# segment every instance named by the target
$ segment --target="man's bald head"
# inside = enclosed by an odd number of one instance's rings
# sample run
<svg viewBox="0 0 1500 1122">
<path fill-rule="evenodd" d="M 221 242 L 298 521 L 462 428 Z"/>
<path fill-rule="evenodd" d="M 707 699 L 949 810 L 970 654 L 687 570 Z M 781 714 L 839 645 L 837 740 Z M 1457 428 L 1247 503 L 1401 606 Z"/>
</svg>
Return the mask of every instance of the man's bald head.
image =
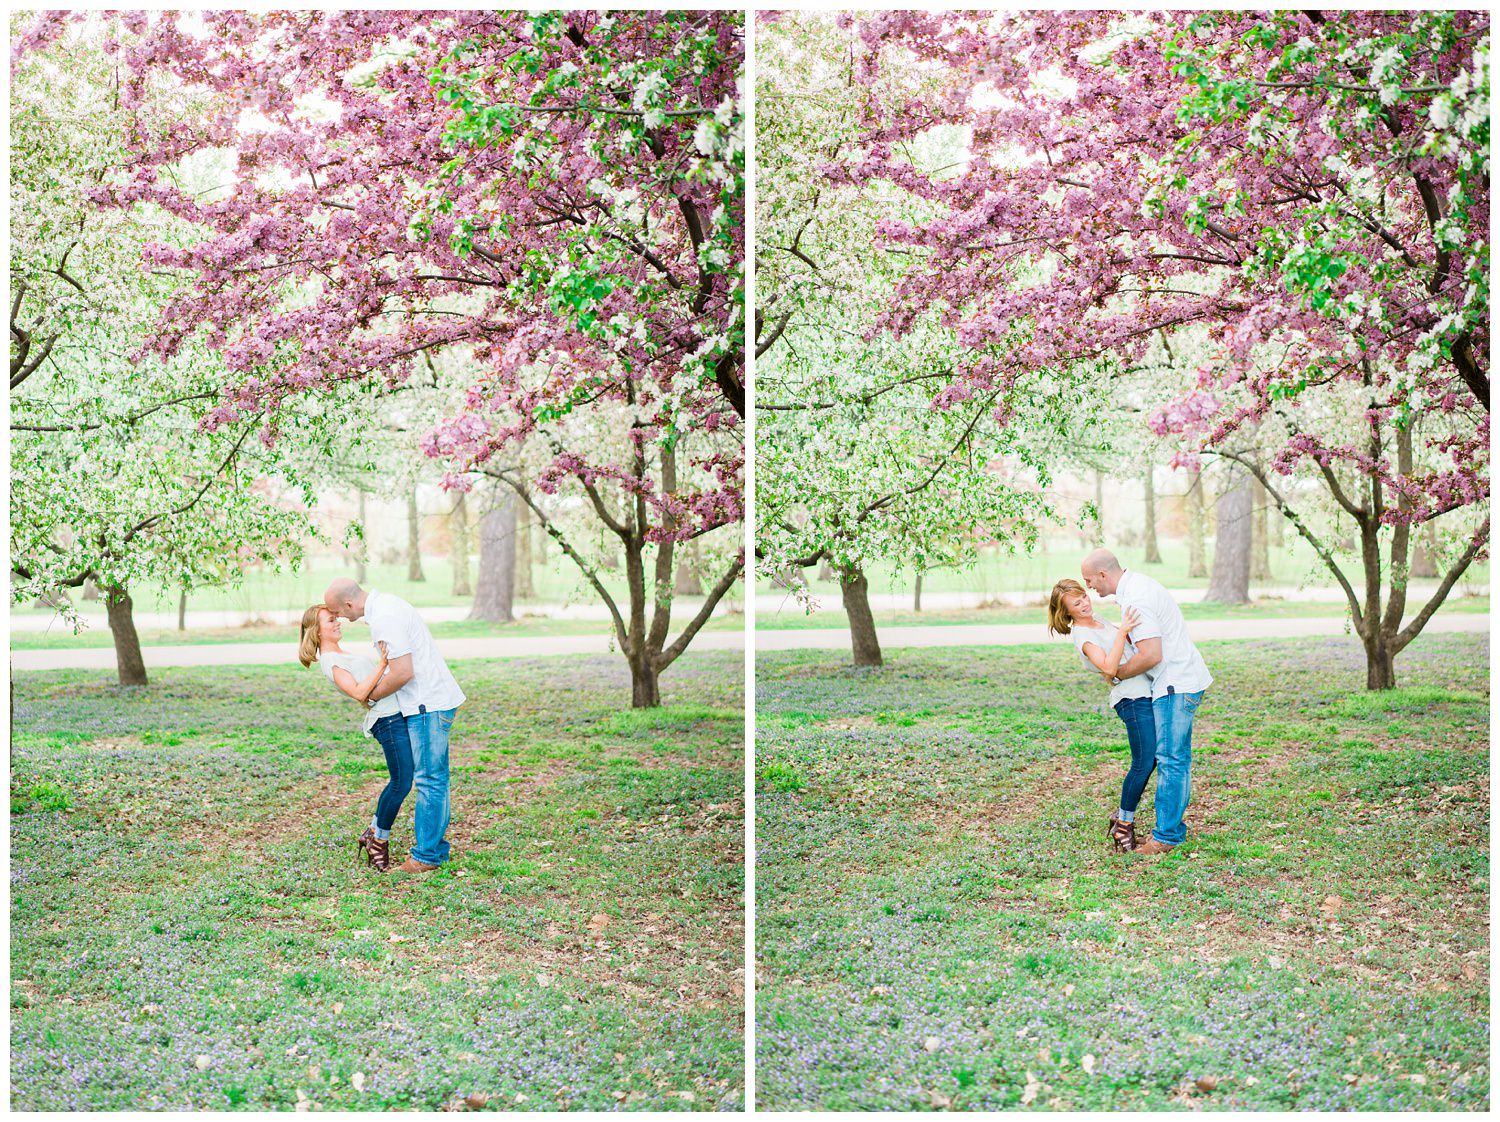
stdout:
<svg viewBox="0 0 1500 1122">
<path fill-rule="evenodd" d="M 1115 555 L 1107 549 L 1097 548 L 1088 554 L 1082 564 L 1082 574 L 1085 582 L 1097 595 L 1106 596 L 1114 594 L 1124 570 Z"/>
<path fill-rule="evenodd" d="M 359 620 L 363 615 L 367 595 L 357 582 L 347 577 L 342 577 L 334 580 L 325 592 L 324 604 L 330 611 L 347 620 Z"/>
</svg>

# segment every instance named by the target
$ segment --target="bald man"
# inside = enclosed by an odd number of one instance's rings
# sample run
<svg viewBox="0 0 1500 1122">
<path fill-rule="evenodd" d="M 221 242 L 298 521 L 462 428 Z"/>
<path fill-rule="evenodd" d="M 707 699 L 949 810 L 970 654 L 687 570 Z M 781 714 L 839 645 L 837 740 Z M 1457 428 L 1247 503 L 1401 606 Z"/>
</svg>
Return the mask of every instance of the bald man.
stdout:
<svg viewBox="0 0 1500 1122">
<path fill-rule="evenodd" d="M 1157 741 L 1156 820 L 1151 839 L 1133 852 L 1151 857 L 1171 852 L 1186 839 L 1184 816 L 1190 800 L 1191 738 L 1194 716 L 1212 679 L 1204 660 L 1191 640 L 1181 610 L 1162 584 L 1142 573 L 1124 569 L 1112 552 L 1097 548 L 1086 557 L 1082 565 L 1083 581 L 1099 596 L 1113 596 L 1122 609 L 1134 609 L 1141 621 L 1130 634 L 1138 653 L 1118 669 L 1117 678 L 1122 680 L 1156 668 L 1152 684 L 1152 706 Z"/>
<path fill-rule="evenodd" d="M 407 721 L 413 756 L 413 784 L 416 791 L 413 847 L 401 870 L 411 873 L 435 870 L 449 858 L 450 846 L 445 836 L 451 813 L 450 798 L 449 735 L 458 708 L 466 699 L 425 624 L 411 604 L 396 596 L 374 590 L 366 591 L 350 578 L 339 578 L 325 592 L 325 607 L 346 620 L 367 619 L 374 642 L 387 644 L 388 670 L 369 696 L 372 702 L 393 693 Z"/>
</svg>

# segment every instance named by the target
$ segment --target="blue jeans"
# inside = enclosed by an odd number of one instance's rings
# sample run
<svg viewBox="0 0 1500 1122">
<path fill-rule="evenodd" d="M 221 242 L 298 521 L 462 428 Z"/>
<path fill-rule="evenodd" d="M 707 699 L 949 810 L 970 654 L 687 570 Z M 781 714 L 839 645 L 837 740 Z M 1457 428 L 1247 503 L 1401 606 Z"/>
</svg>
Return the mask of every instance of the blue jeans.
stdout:
<svg viewBox="0 0 1500 1122">
<path fill-rule="evenodd" d="M 1115 710 L 1126 727 L 1131 754 L 1131 765 L 1123 781 L 1120 799 L 1120 809 L 1131 814 L 1135 813 L 1147 782 L 1156 766 L 1157 744 L 1153 702 L 1149 697 L 1125 698 L 1116 704 Z"/>
<path fill-rule="evenodd" d="M 450 818 L 449 773 L 449 734 L 457 710 L 428 711 L 424 710 L 407 718 L 413 751 L 416 800 L 414 815 L 414 842 L 410 855 L 419 862 L 438 866 L 447 860 L 451 848 L 445 837 Z"/>
<path fill-rule="evenodd" d="M 377 802 L 375 821 L 379 830 L 390 831 L 401 806 L 413 783 L 413 752 L 406 718 L 397 713 L 380 718 L 372 727 L 371 732 L 383 749 L 390 777 Z"/>
<path fill-rule="evenodd" d="M 1163 844 L 1178 845 L 1185 840 L 1186 832 L 1183 819 L 1190 800 L 1191 740 L 1193 719 L 1205 692 L 1181 693 L 1170 690 L 1153 702 L 1157 748 L 1156 822 L 1152 837 Z"/>
</svg>

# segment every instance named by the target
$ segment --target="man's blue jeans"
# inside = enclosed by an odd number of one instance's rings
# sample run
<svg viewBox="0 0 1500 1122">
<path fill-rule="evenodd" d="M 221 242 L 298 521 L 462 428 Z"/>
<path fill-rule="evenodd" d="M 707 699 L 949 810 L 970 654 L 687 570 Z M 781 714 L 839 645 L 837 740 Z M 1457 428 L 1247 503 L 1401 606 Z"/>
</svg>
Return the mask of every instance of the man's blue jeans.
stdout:
<svg viewBox="0 0 1500 1122">
<path fill-rule="evenodd" d="M 414 784 L 416 791 L 414 815 L 414 840 L 411 856 L 418 861 L 431 865 L 440 865 L 448 859 L 450 847 L 445 835 L 450 819 L 449 774 L 449 733 L 456 715 L 456 708 L 439 711 L 422 711 L 407 718 L 414 763 Z"/>
<path fill-rule="evenodd" d="M 1182 693 L 1169 690 L 1167 694 L 1154 700 L 1152 708 L 1156 729 L 1157 777 L 1155 803 L 1156 820 L 1152 835 L 1155 840 L 1164 844 L 1179 845 L 1185 840 L 1186 832 L 1183 819 L 1190 801 L 1191 737 L 1194 717 L 1205 692 Z"/>
</svg>

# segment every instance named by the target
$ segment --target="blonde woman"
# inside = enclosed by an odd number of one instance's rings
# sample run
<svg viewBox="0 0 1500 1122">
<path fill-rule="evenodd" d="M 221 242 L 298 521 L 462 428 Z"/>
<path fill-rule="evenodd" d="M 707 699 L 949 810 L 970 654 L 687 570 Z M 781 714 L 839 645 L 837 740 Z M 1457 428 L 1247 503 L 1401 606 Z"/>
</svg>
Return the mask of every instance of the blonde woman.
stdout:
<svg viewBox="0 0 1500 1122">
<path fill-rule="evenodd" d="M 372 821 L 357 841 L 358 848 L 363 850 L 370 864 L 382 873 L 390 869 L 389 836 L 399 810 L 413 783 L 413 755 L 406 721 L 394 694 L 372 703 L 367 700 L 385 673 L 388 661 L 382 644 L 378 662 L 341 649 L 342 619 L 323 605 L 309 607 L 302 618 L 298 660 L 307 668 L 316 661 L 332 685 L 367 709 L 363 725 L 365 734 L 376 739 L 384 751 L 390 778 L 379 797 Z"/>
<path fill-rule="evenodd" d="M 1136 848 L 1134 817 L 1139 801 L 1156 763 L 1156 733 L 1152 702 L 1151 671 L 1131 675 L 1128 664 L 1137 652 L 1128 635 L 1140 621 L 1134 610 L 1127 609 L 1119 627 L 1097 617 L 1087 590 L 1077 581 L 1063 578 L 1054 587 L 1049 600 L 1048 619 L 1049 633 L 1071 635 L 1084 668 L 1098 671 L 1111 685 L 1109 702 L 1126 727 L 1132 763 L 1123 781 L 1119 808 L 1110 814 L 1106 831 L 1117 850 L 1130 851 Z"/>
</svg>

